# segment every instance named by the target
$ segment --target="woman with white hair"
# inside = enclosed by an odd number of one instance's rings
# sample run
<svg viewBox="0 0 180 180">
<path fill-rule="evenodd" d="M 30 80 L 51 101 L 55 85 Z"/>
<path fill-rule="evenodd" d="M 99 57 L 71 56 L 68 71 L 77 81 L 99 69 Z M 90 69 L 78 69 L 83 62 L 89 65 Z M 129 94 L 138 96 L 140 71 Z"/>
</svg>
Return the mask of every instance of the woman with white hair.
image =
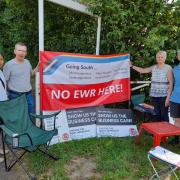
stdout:
<svg viewBox="0 0 180 180">
<path fill-rule="evenodd" d="M 172 116 L 175 120 L 175 126 L 179 127 L 180 129 L 180 50 L 178 50 L 177 53 L 177 59 L 179 62 L 179 64 L 174 67 L 173 70 L 173 78 L 174 86 L 172 94 L 170 98 L 170 112 L 171 118 Z M 179 142 L 179 138 L 178 136 L 174 136 L 176 137 L 170 142 L 173 144 L 178 144 Z"/>
<path fill-rule="evenodd" d="M 130 63 L 131 68 L 138 72 L 142 74 L 147 73 L 152 73 L 151 80 L 150 97 L 151 95 L 153 106 L 154 106 L 154 110 L 156 114 L 156 120 L 159 121 L 169 121 L 168 112 L 168 108 L 173 85 L 172 80 L 173 80 L 172 73 L 172 69 L 170 65 L 166 64 L 165 63 L 167 55 L 166 51 L 159 51 L 156 55 L 156 60 L 157 64 L 154 65 L 149 67 L 145 68 L 138 67 L 131 64 Z"/>
</svg>

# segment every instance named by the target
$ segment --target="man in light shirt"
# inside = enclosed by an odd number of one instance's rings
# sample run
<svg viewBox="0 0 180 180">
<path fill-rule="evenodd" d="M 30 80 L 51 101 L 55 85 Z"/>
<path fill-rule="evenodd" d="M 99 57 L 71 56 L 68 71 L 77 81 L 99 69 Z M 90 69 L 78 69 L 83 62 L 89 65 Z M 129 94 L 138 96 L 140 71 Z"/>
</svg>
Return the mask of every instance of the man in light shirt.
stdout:
<svg viewBox="0 0 180 180">
<path fill-rule="evenodd" d="M 30 60 L 25 59 L 25 58 L 27 54 L 27 46 L 23 43 L 20 42 L 15 45 L 14 54 L 15 54 L 15 58 L 7 62 L 4 66 L 3 70 L 4 76 L 6 80 L 7 84 L 8 95 L 9 99 L 12 99 L 17 97 L 23 94 L 25 94 L 27 99 L 28 107 L 28 112 L 30 113 L 34 113 L 35 108 L 34 105 L 34 99 L 32 93 L 32 88 L 30 80 L 32 75 L 35 74 L 37 68 L 34 69 L 36 70 L 32 70 L 32 67 L 29 61 Z"/>
</svg>

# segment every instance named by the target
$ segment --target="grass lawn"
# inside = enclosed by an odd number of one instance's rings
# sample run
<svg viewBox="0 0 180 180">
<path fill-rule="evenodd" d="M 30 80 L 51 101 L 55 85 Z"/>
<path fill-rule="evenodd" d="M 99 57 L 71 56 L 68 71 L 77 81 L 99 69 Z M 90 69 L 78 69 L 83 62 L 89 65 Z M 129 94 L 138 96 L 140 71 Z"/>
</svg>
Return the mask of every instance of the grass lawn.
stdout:
<svg viewBox="0 0 180 180">
<path fill-rule="evenodd" d="M 147 158 L 147 151 L 151 148 L 152 144 L 152 137 L 146 134 L 142 136 L 140 145 L 135 145 L 135 138 L 131 137 L 125 138 L 93 138 L 73 141 L 55 145 L 51 146 L 51 151 L 59 156 L 61 160 L 55 161 L 50 159 L 42 154 L 38 152 L 32 153 L 28 155 L 27 159 L 28 165 L 33 172 L 41 179 L 63 180 L 67 179 L 71 179 L 70 174 L 79 169 L 81 169 L 84 164 L 80 164 L 80 165 L 73 169 L 68 168 L 72 162 L 76 162 L 81 158 L 85 158 L 84 163 L 88 164 L 93 159 L 95 165 L 94 174 L 98 174 L 98 176 L 92 176 L 88 179 L 118 180 L 140 180 L 147 179 L 153 172 L 149 162 Z M 180 153 L 180 148 L 165 144 L 162 144 L 162 146 L 177 153 Z M 159 163 L 159 161 L 155 162 L 158 167 L 161 167 L 163 163 Z M 88 169 L 81 173 L 88 173 Z M 78 179 L 87 179 L 83 177 Z M 180 176 L 180 172 L 178 172 L 179 178 Z M 169 179 L 174 179 L 173 176 Z"/>
</svg>

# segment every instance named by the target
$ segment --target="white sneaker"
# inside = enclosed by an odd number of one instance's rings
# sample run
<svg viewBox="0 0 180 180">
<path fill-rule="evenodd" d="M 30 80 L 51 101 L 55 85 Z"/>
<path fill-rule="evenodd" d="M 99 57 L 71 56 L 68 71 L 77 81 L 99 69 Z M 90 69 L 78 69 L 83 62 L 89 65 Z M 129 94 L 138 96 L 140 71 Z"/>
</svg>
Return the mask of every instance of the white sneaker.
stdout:
<svg viewBox="0 0 180 180">
<path fill-rule="evenodd" d="M 4 158 L 0 157 L 0 163 L 4 162 Z"/>
<path fill-rule="evenodd" d="M 0 154 L 3 155 L 4 154 L 3 149 L 0 149 Z M 7 154 L 9 151 L 10 150 L 5 150 L 5 154 Z"/>
</svg>

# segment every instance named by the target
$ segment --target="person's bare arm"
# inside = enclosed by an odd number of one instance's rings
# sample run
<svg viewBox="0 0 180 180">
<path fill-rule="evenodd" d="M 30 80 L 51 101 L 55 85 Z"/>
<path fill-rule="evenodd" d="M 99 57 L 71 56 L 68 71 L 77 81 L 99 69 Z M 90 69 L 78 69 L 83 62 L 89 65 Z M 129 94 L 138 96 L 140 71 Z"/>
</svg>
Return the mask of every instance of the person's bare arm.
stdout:
<svg viewBox="0 0 180 180">
<path fill-rule="evenodd" d="M 139 67 L 133 65 L 132 68 L 133 69 L 138 72 L 142 74 L 149 73 L 152 71 L 152 67 L 143 68 Z"/>
<path fill-rule="evenodd" d="M 152 66 L 146 68 L 142 68 L 137 66 L 134 66 L 130 61 L 130 67 L 136 71 L 142 74 L 149 73 L 152 71 Z"/>
<path fill-rule="evenodd" d="M 39 61 L 37 65 L 32 71 L 32 72 L 33 77 L 36 73 L 37 72 L 39 71 Z"/>
</svg>

